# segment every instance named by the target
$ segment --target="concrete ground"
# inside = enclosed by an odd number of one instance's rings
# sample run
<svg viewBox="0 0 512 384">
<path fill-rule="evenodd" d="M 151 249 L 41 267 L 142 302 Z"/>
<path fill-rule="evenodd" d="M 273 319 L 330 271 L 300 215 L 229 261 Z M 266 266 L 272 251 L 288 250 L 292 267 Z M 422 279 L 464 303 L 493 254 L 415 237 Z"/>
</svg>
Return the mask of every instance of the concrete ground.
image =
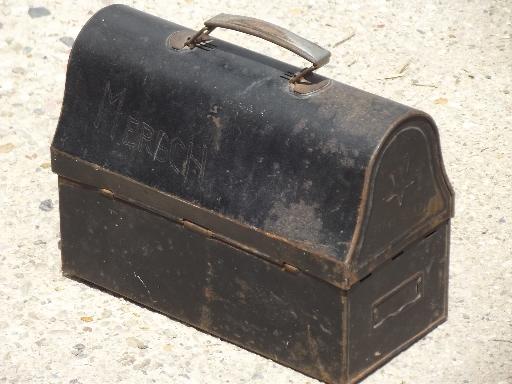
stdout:
<svg viewBox="0 0 512 384">
<path fill-rule="evenodd" d="M 468 383 L 499 384 L 512 383 L 512 7 L 511 1 L 366 1 L 362 2 L 310 1 L 145 1 L 129 2 L 137 8 L 190 27 L 199 27 L 204 19 L 221 12 L 249 15 L 277 23 L 326 46 L 333 52 L 332 62 L 319 72 L 352 85 L 429 112 L 439 124 L 445 163 L 456 193 L 456 216 L 453 221 L 449 321 L 365 380 L 365 384 L 459 384 Z M 315 383 L 312 379 L 146 309 L 60 276 L 57 178 L 50 172 L 49 146 L 59 116 L 68 54 L 74 37 L 91 14 L 110 1 L 30 1 L 0 0 L 0 383 Z M 216 31 L 216 35 L 301 66 L 301 59 L 256 38 L 246 38 L 240 34 Z M 46 8 L 32 11 L 29 6 Z"/>
</svg>

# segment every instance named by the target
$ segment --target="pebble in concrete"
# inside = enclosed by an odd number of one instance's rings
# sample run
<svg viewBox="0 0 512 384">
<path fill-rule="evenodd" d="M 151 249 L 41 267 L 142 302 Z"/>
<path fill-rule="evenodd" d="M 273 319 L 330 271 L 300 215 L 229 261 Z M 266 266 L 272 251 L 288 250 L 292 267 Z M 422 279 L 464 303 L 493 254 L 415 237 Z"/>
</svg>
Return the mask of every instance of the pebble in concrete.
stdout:
<svg viewBox="0 0 512 384">
<path fill-rule="evenodd" d="M 74 38 L 68 36 L 64 36 L 59 39 L 62 43 L 69 47 L 72 47 L 74 42 Z"/>
<path fill-rule="evenodd" d="M 30 7 L 28 11 L 29 16 L 32 18 L 38 18 L 50 15 L 51 13 L 47 8 L 43 7 Z"/>
<path fill-rule="evenodd" d="M 51 199 L 47 199 L 43 201 L 42 201 L 39 206 L 39 209 L 43 211 L 48 212 L 52 210 L 54 206 L 53 207 L 53 203 Z"/>
</svg>

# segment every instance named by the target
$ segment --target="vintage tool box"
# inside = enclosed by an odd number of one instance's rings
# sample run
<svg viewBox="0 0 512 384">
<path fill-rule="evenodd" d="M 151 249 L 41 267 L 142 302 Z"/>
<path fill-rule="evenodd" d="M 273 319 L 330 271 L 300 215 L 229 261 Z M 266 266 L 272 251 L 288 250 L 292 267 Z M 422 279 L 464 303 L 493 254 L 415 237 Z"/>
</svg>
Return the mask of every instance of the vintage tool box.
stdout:
<svg viewBox="0 0 512 384">
<path fill-rule="evenodd" d="M 342 384 L 357 382 L 441 323 L 447 318 L 448 259 L 453 193 L 443 168 L 437 127 L 427 114 L 324 77 L 312 72 L 328 61 L 330 52 L 280 27 L 251 18 L 221 14 L 207 21 L 199 32 L 117 4 L 98 11 L 82 29 L 70 54 L 62 111 L 51 149 L 53 171 L 59 175 L 62 263 L 63 273 L 104 288 L 323 381 Z M 218 39 L 210 33 L 219 26 L 254 35 L 285 47 L 313 63 L 304 70 Z"/>
</svg>

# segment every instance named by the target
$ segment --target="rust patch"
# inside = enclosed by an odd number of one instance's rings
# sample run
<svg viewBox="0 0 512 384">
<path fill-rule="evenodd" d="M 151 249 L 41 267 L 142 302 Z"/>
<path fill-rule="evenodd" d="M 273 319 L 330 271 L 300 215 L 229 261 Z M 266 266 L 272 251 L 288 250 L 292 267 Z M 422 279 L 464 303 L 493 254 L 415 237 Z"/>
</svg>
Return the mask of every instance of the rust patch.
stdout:
<svg viewBox="0 0 512 384">
<path fill-rule="evenodd" d="M 300 270 L 296 267 L 287 263 L 283 263 L 282 269 L 287 272 L 295 274 L 299 272 Z"/>
<path fill-rule="evenodd" d="M 213 268 L 211 263 L 207 261 L 207 268 L 205 280 L 205 285 L 203 289 L 203 293 L 206 300 L 201 307 L 200 314 L 200 326 L 208 330 L 211 326 L 211 314 L 210 305 L 211 301 L 215 300 L 215 294 L 212 288 L 212 284 Z"/>
<path fill-rule="evenodd" d="M 190 221 L 183 219 L 182 222 L 183 226 L 188 229 L 201 235 L 208 238 L 213 236 L 213 232 L 208 229 L 204 227 Z"/>
<path fill-rule="evenodd" d="M 235 294 L 237 298 L 241 303 L 246 304 L 246 300 L 249 295 L 251 288 L 249 284 L 244 280 L 243 280 L 238 277 L 235 278 L 235 283 L 238 285 L 239 289 Z"/>
<path fill-rule="evenodd" d="M 105 188 L 103 188 L 99 189 L 99 191 L 102 195 L 108 198 L 112 198 L 114 197 L 114 193 L 110 190 Z"/>
<path fill-rule="evenodd" d="M 211 287 L 205 287 L 203 293 L 204 291 L 204 297 L 210 302 L 218 299 L 219 298 L 218 296 Z"/>
<path fill-rule="evenodd" d="M 426 206 L 425 211 L 426 216 L 430 216 L 435 214 L 441 211 L 444 207 L 444 201 L 441 195 L 437 193 L 437 194 L 430 198 Z"/>
<path fill-rule="evenodd" d="M 294 125 L 293 129 L 293 133 L 296 134 L 300 133 L 301 132 L 306 128 L 307 124 L 307 120 L 303 117 Z"/>
<path fill-rule="evenodd" d="M 245 293 L 249 292 L 251 288 L 248 283 L 244 280 L 240 279 L 239 277 L 235 277 L 235 283 L 240 287 L 240 291 L 245 294 Z"/>
<path fill-rule="evenodd" d="M 347 289 L 348 280 L 344 277 L 348 267 L 342 262 L 334 260 L 328 249 L 319 249 L 312 244 L 296 241 L 259 228 L 255 228 L 202 207 L 151 187 L 92 163 L 51 147 L 52 161 L 52 171 L 60 175 L 59 182 L 66 183 L 78 183 L 93 188 L 100 189 L 102 181 L 109 181 L 107 186 L 115 194 L 115 198 L 148 210 L 183 225 L 183 217 L 188 216 L 194 209 L 200 213 L 193 215 L 195 222 L 203 224 L 202 220 L 203 214 L 208 220 L 215 219 L 215 226 L 210 229 L 212 238 L 257 256 L 280 266 L 284 260 L 289 259 L 289 252 L 297 250 L 305 257 L 299 261 L 294 258 L 293 262 L 299 262 L 299 266 L 304 273 L 323 280 L 336 287 Z M 246 243 L 241 243 L 221 233 L 223 229 L 222 223 L 235 223 L 241 228 L 259 233 L 263 235 L 270 240 L 285 248 L 285 253 L 273 254 L 265 253 L 256 248 L 256 242 Z M 318 264 L 322 266 L 321 270 L 315 269 Z M 161 202 L 162 198 L 167 202 L 164 206 Z"/>
<path fill-rule="evenodd" d="M 317 363 L 311 368 L 317 371 L 319 376 L 321 380 L 327 382 L 332 380 L 329 374 L 326 370 L 323 364 L 319 351 L 319 347 L 317 342 L 311 333 L 310 325 L 308 324 L 306 329 L 306 333 L 309 353 L 311 357 L 311 360 Z"/>
<path fill-rule="evenodd" d="M 223 126 L 221 117 L 219 116 L 220 108 L 218 105 L 213 105 L 210 110 L 210 111 L 207 115 L 208 120 L 212 122 L 213 126 L 213 137 L 214 149 L 219 152 L 222 134 L 224 126 Z"/>
</svg>

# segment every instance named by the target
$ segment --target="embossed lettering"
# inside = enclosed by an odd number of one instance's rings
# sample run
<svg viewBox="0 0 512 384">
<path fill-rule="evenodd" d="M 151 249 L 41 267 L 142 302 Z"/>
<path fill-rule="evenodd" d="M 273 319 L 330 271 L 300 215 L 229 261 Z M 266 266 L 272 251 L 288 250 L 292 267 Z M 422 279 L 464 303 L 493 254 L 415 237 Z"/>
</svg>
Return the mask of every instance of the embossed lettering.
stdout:
<svg viewBox="0 0 512 384">
<path fill-rule="evenodd" d="M 187 152 L 187 148 L 181 139 L 178 137 L 171 140 L 170 159 L 170 163 L 171 167 L 176 173 L 180 174 L 186 178 L 187 172 L 186 174 L 187 162 L 188 164 L 187 157 L 188 153 Z"/>
<path fill-rule="evenodd" d="M 169 143 L 170 141 L 168 136 L 165 132 L 161 131 L 159 131 L 159 138 L 157 142 L 156 148 L 152 159 L 163 163 L 169 161 L 169 154 L 170 148 Z"/>
<path fill-rule="evenodd" d="M 121 143 L 132 151 L 140 153 L 144 156 L 149 155 L 149 159 L 169 166 L 176 174 L 183 177 L 183 183 L 190 183 L 193 178 L 200 184 L 203 180 L 206 168 L 207 147 L 194 142 L 194 138 L 190 138 L 188 144 L 179 136 L 171 137 L 164 131 L 153 128 L 150 124 L 127 114 L 124 132 L 120 135 Z M 93 124 L 96 129 L 109 129 L 111 140 L 115 138 L 120 118 L 123 114 L 122 110 L 125 100 L 127 89 L 123 88 L 117 93 L 112 92 L 110 80 L 105 85 L 102 99 L 95 119 Z M 134 113 L 135 117 L 140 114 Z"/>
<path fill-rule="evenodd" d="M 127 120 L 126 129 L 122 141 L 123 144 L 131 148 L 135 148 L 138 144 L 139 138 L 138 140 L 139 130 L 139 121 L 132 116 L 128 116 Z"/>
<path fill-rule="evenodd" d="M 138 147 L 138 151 L 140 152 L 145 149 L 146 153 L 147 153 L 153 157 L 153 153 L 150 147 L 150 145 L 153 139 L 154 133 L 154 129 L 148 124 L 144 122 L 142 122 L 142 126 L 139 144 Z"/>
<path fill-rule="evenodd" d="M 206 167 L 207 146 L 203 145 L 196 149 L 192 140 L 186 145 L 183 140 L 179 137 L 170 138 L 166 133 L 160 130 L 156 132 L 148 123 L 139 121 L 132 116 L 128 116 L 125 131 L 122 138 L 122 144 L 135 151 L 148 154 L 152 160 L 161 163 L 168 163 L 170 167 L 176 174 L 180 175 L 184 178 L 184 182 L 188 181 L 191 175 L 196 175 L 199 182 L 203 179 Z"/>
<path fill-rule="evenodd" d="M 197 172 L 199 180 L 202 180 L 205 171 L 206 159 L 206 146 L 202 146 L 201 156 L 200 160 L 196 158 L 193 154 L 193 142 L 190 142 L 189 144 L 187 160 L 185 176 L 186 181 L 189 173 L 191 169 L 191 166 L 195 168 Z"/>
<path fill-rule="evenodd" d="M 98 109 L 98 112 L 95 120 L 93 124 L 96 129 L 99 129 L 103 127 L 110 128 L 110 138 L 114 139 L 124 101 L 126 94 L 126 88 L 124 88 L 118 93 L 114 95 L 111 90 L 110 81 L 108 81 L 105 86 L 102 101 Z"/>
</svg>

